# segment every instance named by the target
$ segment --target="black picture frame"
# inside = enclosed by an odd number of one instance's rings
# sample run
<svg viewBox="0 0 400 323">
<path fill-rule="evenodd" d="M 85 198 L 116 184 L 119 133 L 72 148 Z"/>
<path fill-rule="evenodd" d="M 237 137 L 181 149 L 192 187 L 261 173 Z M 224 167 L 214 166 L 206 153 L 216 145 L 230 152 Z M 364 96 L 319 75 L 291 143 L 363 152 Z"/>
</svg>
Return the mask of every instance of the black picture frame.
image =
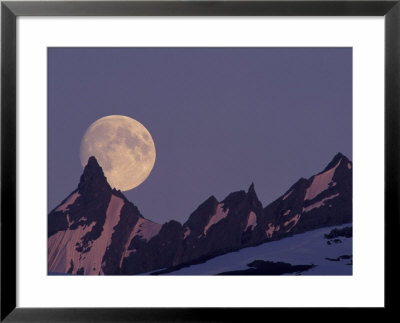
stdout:
<svg viewBox="0 0 400 323">
<path fill-rule="evenodd" d="M 16 19 L 20 16 L 255 16 L 384 16 L 385 20 L 385 308 L 368 311 L 368 315 L 381 315 L 383 311 L 396 310 L 396 295 L 392 292 L 397 290 L 399 280 L 395 261 L 398 255 L 398 242 L 400 225 L 399 208 L 400 151 L 399 147 L 400 93 L 400 0 L 390 1 L 385 0 L 373 1 L 332 1 L 328 0 L 302 1 L 283 1 L 263 0 L 261 1 L 72 1 L 2 1 L 1 6 L 1 295 L 1 321 L 10 322 L 79 322 L 94 321 L 98 322 L 203 321 L 237 321 L 243 313 L 249 318 L 265 318 L 265 311 L 277 311 L 292 316 L 294 311 L 288 313 L 286 308 L 274 309 L 185 308 L 56 308 L 16 308 L 17 293 L 16 288 L 16 209 L 17 205 L 16 140 L 17 133 L 16 118 Z M 293 309 L 297 315 L 304 313 L 304 309 Z M 325 309 L 328 313 L 334 309 Z"/>
</svg>

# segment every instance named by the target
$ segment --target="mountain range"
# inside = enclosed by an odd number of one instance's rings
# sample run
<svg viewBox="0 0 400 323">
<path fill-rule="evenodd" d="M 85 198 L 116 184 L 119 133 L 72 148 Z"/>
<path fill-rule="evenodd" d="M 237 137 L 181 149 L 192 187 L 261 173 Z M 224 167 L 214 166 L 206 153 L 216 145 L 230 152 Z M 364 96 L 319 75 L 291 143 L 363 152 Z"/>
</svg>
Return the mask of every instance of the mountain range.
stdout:
<svg viewBox="0 0 400 323">
<path fill-rule="evenodd" d="M 81 177 L 77 188 L 53 210 L 48 215 L 48 272 L 62 274 L 103 275 L 132 275 L 153 272 L 172 272 L 223 255 L 246 248 L 284 239 L 302 233 L 322 228 L 345 224 L 352 222 L 352 163 L 344 154 L 338 153 L 321 172 L 307 179 L 301 178 L 276 200 L 264 207 L 257 195 L 254 184 L 251 184 L 247 191 L 236 191 L 231 193 L 220 202 L 213 195 L 199 205 L 184 224 L 172 220 L 161 225 L 145 218 L 134 204 L 126 199 L 120 191 L 111 188 L 95 157 L 90 157 Z M 263 268 L 267 264 L 257 263 Z M 281 264 L 273 266 L 287 266 Z"/>
</svg>

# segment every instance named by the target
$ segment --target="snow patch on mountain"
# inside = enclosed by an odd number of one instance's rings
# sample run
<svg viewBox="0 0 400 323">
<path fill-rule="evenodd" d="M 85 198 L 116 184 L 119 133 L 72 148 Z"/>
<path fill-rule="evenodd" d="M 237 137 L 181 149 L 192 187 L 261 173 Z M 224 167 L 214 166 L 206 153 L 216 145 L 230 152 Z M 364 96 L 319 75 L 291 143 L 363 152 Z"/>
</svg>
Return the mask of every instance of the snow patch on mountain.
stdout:
<svg viewBox="0 0 400 323">
<path fill-rule="evenodd" d="M 140 236 L 148 242 L 151 238 L 158 234 L 161 229 L 162 225 L 145 219 L 140 219 L 142 223 L 140 225 L 140 230 L 138 233 L 139 237 Z"/>
<path fill-rule="evenodd" d="M 121 267 L 123 262 L 125 258 L 129 256 L 131 253 L 136 252 L 136 249 L 130 250 L 128 248 L 131 243 L 133 238 L 137 236 L 140 237 L 148 242 L 152 238 L 160 232 L 162 225 L 143 218 L 139 218 L 134 227 L 125 245 L 120 262 L 119 266 Z"/>
<path fill-rule="evenodd" d="M 71 267 L 71 264 L 74 268 L 74 272 L 73 270 L 72 273 L 76 273 L 79 263 L 81 253 L 76 250 L 76 246 L 81 240 L 84 235 L 92 230 L 93 226 L 97 223 L 93 222 L 89 225 L 79 226 L 76 230 L 72 230 L 60 231 L 53 235 L 48 239 L 48 272 L 65 272 L 65 269 Z"/>
<path fill-rule="evenodd" d="M 135 236 L 139 236 L 148 242 L 151 238 L 158 234 L 161 229 L 162 225 L 143 218 L 139 218 L 134 227 L 125 245 L 124 249 L 123 254 L 120 261 L 120 268 L 125 258 L 129 256 L 132 252 L 136 252 L 136 249 L 128 250 L 130 244 L 132 240 Z"/>
<path fill-rule="evenodd" d="M 125 245 L 124 249 L 123 254 L 120 261 L 120 267 L 121 267 L 124 260 L 127 257 L 134 251 L 132 250 L 128 250 L 130 244 L 133 238 L 137 235 L 141 225 L 144 219 L 140 218 L 139 218 L 130 234 L 130 235 Z"/>
<path fill-rule="evenodd" d="M 291 210 L 288 210 L 282 215 L 286 216 L 290 214 Z"/>
<path fill-rule="evenodd" d="M 111 199 L 106 212 L 106 219 L 101 236 L 97 240 L 93 241 L 92 247 L 88 253 L 85 253 L 85 259 L 82 259 L 82 267 L 86 268 L 84 274 L 103 274 L 101 269 L 102 261 L 103 256 L 106 250 L 109 246 L 111 242 L 111 238 L 114 231 L 114 228 L 118 223 L 120 219 L 120 212 L 124 204 L 124 200 L 112 194 Z"/>
<path fill-rule="evenodd" d="M 184 233 L 184 237 L 183 238 L 184 240 L 190 235 L 191 231 L 189 227 L 186 227 Z"/>
<path fill-rule="evenodd" d="M 294 190 L 292 190 L 285 195 L 284 196 L 282 199 L 283 200 L 287 199 L 291 194 Z"/>
<path fill-rule="evenodd" d="M 257 224 L 257 219 L 256 214 L 252 211 L 251 211 L 248 216 L 247 224 L 244 230 L 245 231 L 250 227 L 251 227 L 251 231 L 252 229 L 253 231 Z"/>
<path fill-rule="evenodd" d="M 332 179 L 335 173 L 337 167 L 339 166 L 342 159 L 340 159 L 336 165 L 332 168 L 318 175 L 314 176 L 312 183 L 307 189 L 304 200 L 311 200 L 322 192 L 326 190 L 333 184 Z"/>
<path fill-rule="evenodd" d="M 274 232 L 280 230 L 280 226 L 279 225 L 275 227 L 272 223 L 268 223 L 268 227 L 266 231 L 264 232 L 266 232 L 266 236 L 269 238 L 271 238 L 272 237 Z"/>
<path fill-rule="evenodd" d="M 300 214 L 296 214 L 293 218 L 285 222 L 284 221 L 284 226 L 286 227 L 290 225 L 292 223 L 294 224 L 285 232 L 289 232 L 298 222 L 301 216 Z"/>
<path fill-rule="evenodd" d="M 124 200 L 112 194 L 111 199 L 106 212 L 106 221 L 104 225 L 103 231 L 104 231 L 102 235 L 106 234 L 107 236 L 107 247 L 110 245 L 112 233 L 114 232 L 114 228 L 118 223 L 120 219 L 120 214 L 122 207 L 124 204 Z"/>
<path fill-rule="evenodd" d="M 59 211 L 66 212 L 70 205 L 74 204 L 74 203 L 76 200 L 80 195 L 79 191 L 77 191 L 68 198 L 65 203 L 64 203 L 58 207 L 55 211 Z"/>
<path fill-rule="evenodd" d="M 79 227 L 75 230 L 71 230 L 61 231 L 50 237 L 48 242 L 49 268 L 49 272 L 65 272 L 65 268 L 71 268 L 71 273 L 76 274 L 81 269 L 85 275 L 95 275 L 102 274 L 101 267 L 102 259 L 107 247 L 110 245 L 112 234 L 120 218 L 120 212 L 124 202 L 122 199 L 112 194 L 106 213 L 106 217 L 102 233 L 99 238 L 93 241 L 89 241 L 87 246 L 85 246 L 86 252 L 80 252 L 75 249 L 83 243 L 82 239 L 87 233 L 91 231 L 96 222 L 92 222 L 89 226 L 84 225 Z"/>
<path fill-rule="evenodd" d="M 225 212 L 223 209 L 224 203 L 219 203 L 221 204 L 218 204 L 215 214 L 211 217 L 208 223 L 205 227 L 203 232 L 205 236 L 207 233 L 207 232 L 211 226 L 217 223 L 227 216 L 229 211 L 229 209 L 228 208 Z"/>
<path fill-rule="evenodd" d="M 332 199 L 337 198 L 335 197 L 339 196 L 339 193 L 337 193 L 335 194 L 330 196 L 322 199 L 323 200 L 317 201 L 317 202 L 313 204 L 303 208 L 303 212 L 308 212 L 312 210 L 313 209 L 318 208 L 325 205 L 325 202 Z"/>
</svg>

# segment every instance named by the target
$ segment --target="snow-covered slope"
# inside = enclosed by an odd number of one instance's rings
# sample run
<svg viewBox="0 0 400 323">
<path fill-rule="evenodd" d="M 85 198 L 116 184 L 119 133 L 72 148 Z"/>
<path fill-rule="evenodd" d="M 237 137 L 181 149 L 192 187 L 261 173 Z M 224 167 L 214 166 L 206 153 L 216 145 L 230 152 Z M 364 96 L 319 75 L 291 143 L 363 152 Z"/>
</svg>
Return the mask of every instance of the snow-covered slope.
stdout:
<svg viewBox="0 0 400 323">
<path fill-rule="evenodd" d="M 216 275 L 221 273 L 249 269 L 248 265 L 254 261 L 259 260 L 288 263 L 292 265 L 315 265 L 315 267 L 301 273 L 301 275 L 352 275 L 352 258 L 348 259 L 337 259 L 342 256 L 352 256 L 352 238 L 338 237 L 334 239 L 327 239 L 323 236 L 335 228 L 342 228 L 351 226 L 351 224 L 344 225 L 324 228 L 311 231 L 276 241 L 265 243 L 259 246 L 246 248 L 220 256 L 216 257 L 205 262 L 187 267 L 165 274 L 166 275 Z"/>
</svg>

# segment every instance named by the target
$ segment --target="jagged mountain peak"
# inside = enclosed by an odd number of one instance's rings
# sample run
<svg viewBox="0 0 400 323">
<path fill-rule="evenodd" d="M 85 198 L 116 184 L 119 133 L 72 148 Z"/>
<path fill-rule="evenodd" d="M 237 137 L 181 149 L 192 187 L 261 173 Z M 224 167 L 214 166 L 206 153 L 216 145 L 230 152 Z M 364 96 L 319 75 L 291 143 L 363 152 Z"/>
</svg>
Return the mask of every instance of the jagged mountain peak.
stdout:
<svg viewBox="0 0 400 323">
<path fill-rule="evenodd" d="M 193 213 L 194 213 L 199 210 L 210 210 L 208 209 L 214 210 L 216 206 L 219 202 L 214 195 L 211 195 L 210 197 L 201 204 L 198 207 Z"/>
<path fill-rule="evenodd" d="M 248 190 L 248 194 L 255 194 L 255 191 L 254 182 L 252 182 Z"/>
<path fill-rule="evenodd" d="M 256 191 L 255 192 L 255 187 L 254 183 L 251 183 L 250 187 L 249 188 L 247 193 L 247 197 L 250 199 L 257 200 L 258 202 L 258 197 Z"/>
<path fill-rule="evenodd" d="M 252 182 L 248 190 L 247 195 L 247 199 L 252 207 L 256 208 L 258 207 L 262 207 L 262 203 L 259 200 L 257 194 L 255 190 L 254 183 Z"/>
<path fill-rule="evenodd" d="M 244 190 L 240 190 L 240 191 L 231 192 L 222 202 L 223 203 L 225 208 L 242 202 L 242 201 L 246 200 L 247 194 Z"/>
<path fill-rule="evenodd" d="M 293 190 L 293 189 L 302 185 L 304 185 L 309 181 L 306 178 L 302 177 L 298 179 L 289 189 L 286 193 L 289 193 L 289 191 Z"/>
<path fill-rule="evenodd" d="M 197 209 L 190 215 L 188 219 L 184 224 L 184 226 L 195 227 L 203 227 L 207 221 L 209 216 L 214 213 L 219 203 L 217 199 L 216 199 L 214 195 L 211 195 L 210 197 L 197 207 Z"/>
<path fill-rule="evenodd" d="M 94 157 L 96 156 L 92 156 L 90 157 L 89 158 L 87 164 L 85 167 L 84 171 L 90 170 L 91 169 L 103 172 L 101 167 L 98 163 L 96 158 Z"/>
<path fill-rule="evenodd" d="M 88 162 L 84 169 L 83 173 L 80 178 L 78 188 L 82 195 L 86 193 L 90 194 L 100 190 L 104 190 L 111 191 L 111 188 L 107 181 L 107 180 L 101 167 L 94 156 L 91 156 L 88 160 Z"/>
<path fill-rule="evenodd" d="M 346 164 L 350 162 L 348 158 L 344 155 L 342 153 L 338 152 L 328 164 L 322 172 L 325 172 L 335 167 L 339 162 L 339 161 L 343 161 L 340 163 Z"/>
<path fill-rule="evenodd" d="M 118 190 L 114 188 L 112 190 L 112 194 L 122 199 L 126 202 L 130 202 L 125 196 L 122 192 L 121 190 Z"/>
</svg>

